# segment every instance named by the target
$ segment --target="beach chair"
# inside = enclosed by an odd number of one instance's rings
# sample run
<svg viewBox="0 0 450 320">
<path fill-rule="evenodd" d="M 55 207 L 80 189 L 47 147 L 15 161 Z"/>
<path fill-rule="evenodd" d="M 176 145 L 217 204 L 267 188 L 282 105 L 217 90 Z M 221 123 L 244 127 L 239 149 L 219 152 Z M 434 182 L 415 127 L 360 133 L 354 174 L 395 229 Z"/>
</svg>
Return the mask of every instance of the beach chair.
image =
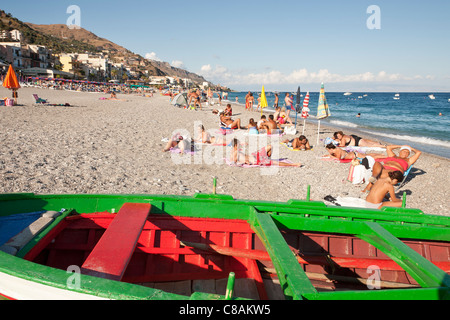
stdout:
<svg viewBox="0 0 450 320">
<path fill-rule="evenodd" d="M 36 104 L 48 104 L 49 102 L 47 100 L 40 98 L 39 97 L 37 94 L 33 94 L 34 99 L 35 97 Z"/>
<path fill-rule="evenodd" d="M 413 167 L 414 166 L 410 166 L 408 170 L 404 173 L 404 178 L 402 183 L 398 184 L 396 191 L 397 192 L 406 185 L 407 181 L 407 179 Z"/>
</svg>

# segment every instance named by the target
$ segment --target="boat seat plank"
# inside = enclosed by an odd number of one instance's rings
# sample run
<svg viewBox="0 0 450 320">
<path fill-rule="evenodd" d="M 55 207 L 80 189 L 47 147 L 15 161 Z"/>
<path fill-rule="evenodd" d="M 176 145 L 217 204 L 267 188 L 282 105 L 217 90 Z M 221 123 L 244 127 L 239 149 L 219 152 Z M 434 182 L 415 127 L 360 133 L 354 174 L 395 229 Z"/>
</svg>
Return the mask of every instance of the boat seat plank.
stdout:
<svg viewBox="0 0 450 320">
<path fill-rule="evenodd" d="M 125 203 L 92 251 L 84 263 L 81 269 L 83 274 L 99 277 L 112 280 L 120 281 L 123 276 L 136 247 L 139 238 L 151 209 L 151 205 L 147 203 Z"/>
</svg>

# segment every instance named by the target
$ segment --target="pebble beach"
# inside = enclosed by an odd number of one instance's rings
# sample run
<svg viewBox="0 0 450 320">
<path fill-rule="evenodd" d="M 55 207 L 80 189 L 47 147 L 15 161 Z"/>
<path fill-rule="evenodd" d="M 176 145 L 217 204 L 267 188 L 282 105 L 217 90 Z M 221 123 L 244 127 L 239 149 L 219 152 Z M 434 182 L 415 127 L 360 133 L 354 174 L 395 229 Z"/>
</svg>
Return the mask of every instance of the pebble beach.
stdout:
<svg viewBox="0 0 450 320">
<path fill-rule="evenodd" d="M 213 134 L 219 129 L 218 116 L 212 113 L 212 107 L 204 105 L 203 111 L 191 111 L 172 106 L 169 102 L 169 97 L 156 94 L 152 97 L 117 94 L 117 100 L 104 100 L 100 98 L 110 98 L 107 94 L 33 88 L 21 88 L 17 107 L 0 107 L 0 181 L 0 193 L 79 194 L 159 194 L 192 196 L 196 193 L 211 193 L 213 189 L 213 178 L 217 177 L 217 193 L 231 195 L 236 199 L 262 200 L 286 202 L 291 199 L 306 199 L 307 185 L 311 185 L 311 201 L 323 201 L 325 196 L 365 198 L 364 185 L 354 185 L 347 181 L 349 165 L 321 159 L 327 152 L 322 143 L 316 144 L 317 126 L 307 123 L 305 134 L 314 147 L 312 151 L 292 151 L 279 143 L 279 139 L 268 139 L 268 143 L 276 144 L 280 158 L 304 165 L 299 168 L 293 167 L 279 168 L 267 175 L 259 168 L 246 168 L 231 166 L 224 161 L 209 164 L 200 156 L 183 156 L 183 163 L 179 162 L 173 153 L 162 151 L 168 139 L 177 131 L 184 130 L 192 135 L 200 123 Z M 449 176 L 449 160 L 423 152 L 410 175 L 406 184 L 397 195 L 407 194 L 407 208 L 417 208 L 428 214 L 450 216 L 450 208 L 448 201 L 447 180 Z M 232 103 L 234 118 L 240 118 L 243 125 L 247 125 L 250 118 L 260 120 L 260 113 L 247 111 L 241 106 Z M 33 93 L 55 104 L 70 103 L 70 107 L 35 105 Z M 320 139 L 332 136 L 337 129 L 321 126 Z M 0 97 L 11 97 L 11 91 L 0 87 Z M 227 154 L 226 147 L 221 147 L 225 159 Z M 213 107 L 224 109 L 226 104 L 222 100 L 222 106 Z M 287 135 L 280 139 L 290 139 L 295 136 Z M 301 133 L 303 129 L 300 123 L 297 129 Z M 352 134 L 350 127 L 346 134 Z"/>
</svg>

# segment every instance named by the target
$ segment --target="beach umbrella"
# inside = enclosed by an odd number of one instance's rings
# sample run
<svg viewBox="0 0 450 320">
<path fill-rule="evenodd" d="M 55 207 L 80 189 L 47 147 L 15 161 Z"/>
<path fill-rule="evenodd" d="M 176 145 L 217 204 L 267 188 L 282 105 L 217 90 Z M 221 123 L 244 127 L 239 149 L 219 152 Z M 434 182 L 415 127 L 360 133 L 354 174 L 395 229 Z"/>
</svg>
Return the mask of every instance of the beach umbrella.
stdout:
<svg viewBox="0 0 450 320">
<path fill-rule="evenodd" d="M 306 124 L 306 120 L 309 116 L 310 109 L 309 108 L 309 102 L 310 96 L 309 92 L 308 92 L 304 100 L 303 105 L 301 117 L 304 119 L 303 134 L 304 136 Z"/>
<path fill-rule="evenodd" d="M 296 117 L 295 123 L 295 127 L 297 127 L 297 123 L 298 117 L 299 108 L 301 101 L 300 91 L 300 87 L 299 85 L 297 92 L 296 103 L 296 107 L 294 111 L 295 111 Z"/>
<path fill-rule="evenodd" d="M 327 117 L 331 116 L 331 115 L 327 102 L 325 94 L 324 83 L 322 83 L 321 86 L 320 94 L 319 98 L 318 111 L 317 117 L 318 121 L 318 128 L 317 145 L 319 144 L 320 124 L 320 120 L 327 118 Z"/>
<path fill-rule="evenodd" d="M 268 104 L 265 92 L 265 89 L 263 85 L 262 89 L 261 96 L 260 108 L 261 106 L 261 117 L 263 114 L 263 109 L 268 107 Z"/>
<path fill-rule="evenodd" d="M 12 66 L 13 65 L 10 65 L 7 73 L 3 81 L 3 87 L 10 89 L 13 91 L 13 97 L 16 105 L 17 101 L 17 95 L 16 91 L 21 88 L 15 72 Z"/>
</svg>

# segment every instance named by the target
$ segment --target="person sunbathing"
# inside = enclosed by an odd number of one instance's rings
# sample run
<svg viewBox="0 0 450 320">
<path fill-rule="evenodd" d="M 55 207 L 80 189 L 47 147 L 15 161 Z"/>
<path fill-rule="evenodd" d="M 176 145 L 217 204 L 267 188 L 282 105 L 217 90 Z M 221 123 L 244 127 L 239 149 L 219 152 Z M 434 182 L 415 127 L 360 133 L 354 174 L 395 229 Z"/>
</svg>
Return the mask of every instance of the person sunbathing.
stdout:
<svg viewBox="0 0 450 320">
<path fill-rule="evenodd" d="M 303 135 L 301 135 L 301 136 L 292 140 L 287 140 L 283 141 L 283 143 L 291 147 L 295 150 L 311 150 L 311 147 L 307 138 Z"/>
<path fill-rule="evenodd" d="M 232 149 L 230 161 L 235 164 L 240 164 L 240 165 L 244 164 L 262 166 L 273 166 L 271 165 L 286 167 L 300 167 L 303 165 L 300 163 L 288 163 L 276 161 L 271 159 L 273 149 L 271 145 L 263 148 L 256 153 L 251 155 L 247 155 L 239 150 L 239 143 L 238 139 L 234 138 L 232 142 Z"/>
<path fill-rule="evenodd" d="M 163 150 L 163 152 L 167 152 L 173 149 L 178 148 L 180 149 L 180 153 L 184 153 L 185 150 L 189 147 L 188 142 L 184 140 L 183 136 L 180 134 L 178 133 L 173 136 L 172 137 Z"/>
<path fill-rule="evenodd" d="M 220 121 L 222 126 L 231 129 L 246 129 L 241 127 L 241 120 L 239 119 L 233 121 L 231 117 L 227 116 L 226 116 L 224 112 L 221 112 L 220 115 Z"/>
<path fill-rule="evenodd" d="M 335 145 L 331 143 L 326 146 L 326 148 L 329 154 L 322 157 L 329 157 L 340 160 L 352 160 L 360 156 L 362 156 L 361 155 L 354 152 L 347 152 L 344 150 L 335 146 Z"/>
<path fill-rule="evenodd" d="M 370 192 L 366 199 L 366 208 L 379 209 L 383 207 L 402 207 L 402 200 L 397 198 L 395 194 L 394 186 L 399 183 L 403 182 L 403 174 L 399 171 L 388 172 L 387 177 L 378 179 L 376 183 L 372 187 Z M 383 200 L 388 193 L 390 194 L 391 200 L 387 202 Z"/>
<path fill-rule="evenodd" d="M 385 148 L 386 146 L 374 141 L 363 139 L 361 137 L 354 135 L 344 135 L 343 131 L 339 131 L 334 133 L 334 139 L 339 142 L 339 147 L 357 146 L 362 147 L 380 147 Z"/>
<path fill-rule="evenodd" d="M 374 159 L 378 160 L 374 165 L 372 171 L 372 177 L 370 178 L 368 186 L 362 191 L 364 192 L 370 190 L 375 182 L 380 178 L 386 178 L 390 172 L 399 171 L 402 175 L 414 164 L 415 164 L 421 155 L 422 152 L 409 146 L 392 145 L 387 147 L 387 157 L 383 155 L 375 154 L 370 154 Z M 398 157 L 393 151 L 397 149 L 400 149 Z M 413 151 L 414 155 L 410 157 L 410 156 Z"/>
</svg>

